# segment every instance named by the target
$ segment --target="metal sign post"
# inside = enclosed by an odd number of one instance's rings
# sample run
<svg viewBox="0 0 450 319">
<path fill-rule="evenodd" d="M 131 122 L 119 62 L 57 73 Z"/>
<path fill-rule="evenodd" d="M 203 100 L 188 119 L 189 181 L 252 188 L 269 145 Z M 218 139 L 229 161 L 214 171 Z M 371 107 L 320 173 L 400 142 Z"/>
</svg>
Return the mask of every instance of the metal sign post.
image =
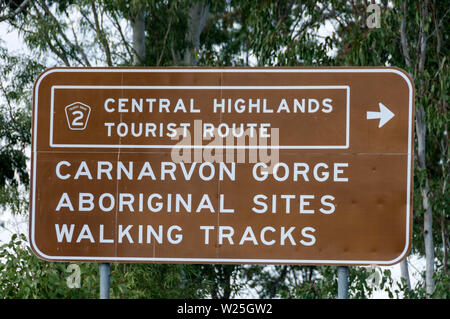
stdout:
<svg viewBox="0 0 450 319">
<path fill-rule="evenodd" d="M 99 265 L 100 279 L 100 299 L 109 299 L 110 297 L 110 264 L 108 263 L 100 263 Z"/>
<path fill-rule="evenodd" d="M 338 299 L 348 299 L 348 274 L 349 270 L 348 266 L 339 266 L 338 269 Z"/>
</svg>

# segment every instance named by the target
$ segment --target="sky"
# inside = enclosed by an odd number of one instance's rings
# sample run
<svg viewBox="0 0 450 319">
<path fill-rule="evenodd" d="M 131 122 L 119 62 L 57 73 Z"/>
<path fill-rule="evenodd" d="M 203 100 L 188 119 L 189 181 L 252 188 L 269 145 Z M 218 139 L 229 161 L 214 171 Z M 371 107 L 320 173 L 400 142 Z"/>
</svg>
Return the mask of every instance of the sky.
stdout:
<svg viewBox="0 0 450 319">
<path fill-rule="evenodd" d="M 13 31 L 9 30 L 8 25 L 6 22 L 0 22 L 0 38 L 5 44 L 6 42 L 9 52 L 18 52 L 16 51 L 24 50 L 25 47 L 23 43 L 23 40 L 19 34 L 15 31 Z"/>
</svg>

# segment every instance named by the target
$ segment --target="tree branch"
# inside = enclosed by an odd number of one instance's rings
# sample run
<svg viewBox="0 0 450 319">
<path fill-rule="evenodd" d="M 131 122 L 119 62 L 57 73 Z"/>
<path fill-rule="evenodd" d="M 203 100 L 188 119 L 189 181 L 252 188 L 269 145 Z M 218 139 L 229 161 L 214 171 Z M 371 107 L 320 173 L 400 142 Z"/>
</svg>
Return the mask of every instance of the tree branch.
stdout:
<svg viewBox="0 0 450 319">
<path fill-rule="evenodd" d="M 157 66 L 159 66 L 162 60 L 163 56 L 165 52 L 168 35 L 170 33 L 172 21 L 173 19 L 173 15 L 171 15 L 167 29 L 166 33 L 165 34 L 162 47 L 162 51 L 159 57 L 157 62 Z"/>
<path fill-rule="evenodd" d="M 420 57 L 419 61 L 418 72 L 421 73 L 424 69 L 426 57 L 427 39 L 425 28 L 426 20 L 426 18 L 428 14 L 428 0 L 426 0 L 421 4 L 423 5 L 422 10 L 422 19 L 420 29 Z"/>
<path fill-rule="evenodd" d="M 104 30 L 101 29 L 98 18 L 97 10 L 95 6 L 95 1 L 92 1 L 91 4 L 92 14 L 93 12 L 95 25 L 94 31 L 95 30 L 100 41 L 104 49 L 106 57 L 106 61 L 108 65 L 109 66 L 113 66 L 110 49 L 105 34 Z"/>
<path fill-rule="evenodd" d="M 6 91 L 5 87 L 4 87 L 2 79 L 0 79 L 0 88 L 6 100 L 8 107 L 9 114 L 14 126 L 18 129 L 20 128 L 20 125 L 18 125 L 17 121 L 13 113 L 12 108 L 11 102 Z"/>
<path fill-rule="evenodd" d="M 284 280 L 287 274 L 288 267 L 286 266 L 282 266 L 282 270 L 278 278 L 277 278 L 273 281 L 270 283 L 269 292 L 269 298 L 274 298 L 276 295 L 277 289 L 281 281 L 282 282 Z"/>
<path fill-rule="evenodd" d="M 76 46 L 79 47 L 80 47 L 78 40 L 77 34 L 74 29 L 73 24 L 67 12 L 65 12 L 66 14 L 66 16 L 71 22 L 71 28 L 75 43 Z M 80 53 L 82 55 L 83 59 L 85 62 L 87 66 L 91 66 L 91 65 L 88 58 L 85 53 L 84 50 L 81 50 Z"/>
<path fill-rule="evenodd" d="M 12 18 L 24 10 L 27 5 L 29 1 L 30 0 L 24 0 L 20 5 L 19 7 L 18 7 L 12 12 L 3 16 L 0 16 L 0 22 L 7 20 Z"/>
<path fill-rule="evenodd" d="M 402 11 L 403 15 L 401 21 L 400 33 L 401 37 L 401 41 L 402 51 L 405 61 L 406 66 L 410 69 L 411 69 L 411 63 L 407 41 L 406 30 L 406 14 L 407 16 L 406 9 L 406 4 L 407 0 L 404 0 L 402 4 Z"/>
<path fill-rule="evenodd" d="M 47 15 L 49 15 L 56 24 L 56 29 L 63 39 L 65 43 L 67 43 L 75 52 L 79 52 L 82 56 L 82 57 L 86 57 L 86 56 L 83 51 L 83 54 L 80 52 L 84 50 L 79 46 L 74 45 L 67 37 L 65 34 L 64 30 L 62 30 L 60 23 L 53 14 L 50 10 L 45 2 L 46 1 L 40 0 L 39 2 L 41 6 Z M 83 62 L 84 61 L 80 60 L 76 55 L 72 57 L 79 62 L 81 64 L 83 64 Z M 84 62 L 85 65 L 89 65 L 89 61 L 86 59 Z M 57 40 L 56 36 L 55 35 L 55 40 Z"/>
<path fill-rule="evenodd" d="M 132 48 L 130 44 L 126 39 L 123 32 L 119 22 L 114 12 L 110 12 L 112 19 L 113 24 L 117 29 L 125 46 L 125 48 L 129 55 L 129 58 L 132 59 L 133 57 Z"/>
</svg>

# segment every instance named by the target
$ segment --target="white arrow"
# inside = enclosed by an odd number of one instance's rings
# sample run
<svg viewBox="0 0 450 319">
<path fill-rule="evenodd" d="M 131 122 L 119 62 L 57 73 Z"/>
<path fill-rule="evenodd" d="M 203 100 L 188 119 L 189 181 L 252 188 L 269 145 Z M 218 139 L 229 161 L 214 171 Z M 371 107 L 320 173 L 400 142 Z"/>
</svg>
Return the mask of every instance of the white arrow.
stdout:
<svg viewBox="0 0 450 319">
<path fill-rule="evenodd" d="M 380 119 L 378 128 L 379 127 L 380 128 L 393 118 L 396 115 L 392 112 L 385 106 L 381 103 L 379 103 L 379 107 L 380 111 L 378 112 L 367 111 L 367 119 Z"/>
</svg>

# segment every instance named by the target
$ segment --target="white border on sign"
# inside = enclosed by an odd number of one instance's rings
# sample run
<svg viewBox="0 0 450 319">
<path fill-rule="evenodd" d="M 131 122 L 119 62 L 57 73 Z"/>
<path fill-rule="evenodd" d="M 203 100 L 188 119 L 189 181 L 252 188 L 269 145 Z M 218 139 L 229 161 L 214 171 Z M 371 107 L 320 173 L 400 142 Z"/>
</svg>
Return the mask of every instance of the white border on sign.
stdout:
<svg viewBox="0 0 450 319">
<path fill-rule="evenodd" d="M 208 263 L 264 263 L 269 264 L 276 263 L 299 264 L 324 264 L 347 265 L 389 265 L 394 264 L 403 259 L 408 251 L 410 231 L 411 179 L 412 142 L 413 124 L 413 85 L 407 75 L 399 70 L 394 68 L 358 69 L 346 69 L 342 68 L 328 69 L 324 68 L 314 69 L 202 69 L 99 69 L 93 68 L 81 69 L 50 69 L 44 72 L 37 80 L 34 87 L 34 106 L 33 135 L 32 190 L 32 201 L 30 219 L 30 242 L 33 249 L 40 257 L 48 260 L 63 261 L 80 261 L 139 262 L 164 262 L 169 263 L 173 262 Z M 167 73 L 207 73 L 211 72 L 236 73 L 351 73 L 393 73 L 399 75 L 407 84 L 409 91 L 408 114 L 408 142 L 407 165 L 407 179 L 405 221 L 406 226 L 405 237 L 405 245 L 403 251 L 395 258 L 391 260 L 326 260 L 272 259 L 232 258 L 168 258 L 146 257 L 97 257 L 63 256 L 51 256 L 40 251 L 35 242 L 35 221 L 36 187 L 36 158 L 37 150 L 36 141 L 38 125 L 37 121 L 38 109 L 39 86 L 43 79 L 50 74 L 57 72 L 120 72 L 125 73 L 132 72 L 136 73 L 140 72 Z"/>
<path fill-rule="evenodd" d="M 168 149 L 206 149 L 210 148 L 225 149 L 318 149 L 349 149 L 349 137 L 350 91 L 350 86 L 95 86 L 73 85 L 58 85 L 51 88 L 50 119 L 50 130 L 49 139 L 50 147 L 58 148 L 140 148 L 151 149 L 155 148 Z M 346 124 L 346 136 L 344 145 L 278 145 L 274 146 L 270 145 L 183 145 L 176 144 L 172 145 L 160 145 L 118 144 L 57 144 L 53 142 L 54 131 L 53 120 L 55 114 L 54 107 L 54 95 L 56 89 L 114 89 L 127 90 L 131 89 L 136 90 L 161 90 L 165 89 L 180 90 L 302 90 L 309 89 L 313 90 L 340 89 L 346 90 L 346 116 L 345 120 Z"/>
</svg>

